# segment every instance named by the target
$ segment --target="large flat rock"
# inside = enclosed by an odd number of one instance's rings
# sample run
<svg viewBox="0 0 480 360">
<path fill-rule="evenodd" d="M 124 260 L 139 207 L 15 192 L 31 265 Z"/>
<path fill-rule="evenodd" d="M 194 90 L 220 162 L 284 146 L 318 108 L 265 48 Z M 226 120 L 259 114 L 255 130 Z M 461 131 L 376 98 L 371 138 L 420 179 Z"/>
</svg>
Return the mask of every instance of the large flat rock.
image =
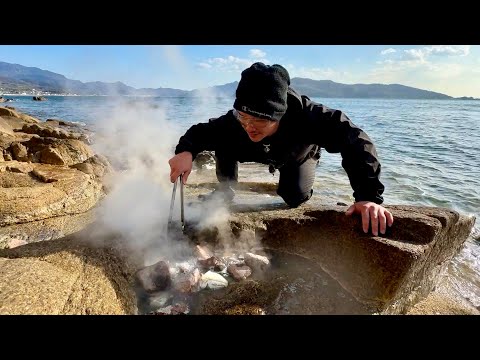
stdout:
<svg viewBox="0 0 480 360">
<path fill-rule="evenodd" d="M 83 213 L 54 217 L 25 223 L 21 223 L 0 227 L 0 249 L 11 248 L 29 243 L 52 240 L 64 237 L 68 235 L 73 234 L 81 230 L 90 224 L 95 220 L 95 207 Z"/>
<path fill-rule="evenodd" d="M 132 290 L 131 281 L 132 271 L 127 263 L 115 251 L 105 248 L 95 248 L 71 238 L 66 237 L 61 239 L 25 245 L 14 249 L 0 250 L 0 314 L 133 314 L 137 312 L 135 295 Z"/>
<path fill-rule="evenodd" d="M 66 167 L 43 164 L 8 161 L 0 163 L 0 227 L 14 224 L 30 222 L 54 217 L 84 213 L 92 208 L 104 194 L 101 183 L 92 177 L 78 170 Z"/>
<path fill-rule="evenodd" d="M 274 193 L 267 184 L 256 185 L 251 183 L 248 190 L 239 190 L 234 203 L 230 208 L 231 213 L 230 224 L 233 232 L 238 234 L 246 230 L 261 242 L 264 247 L 298 255 L 315 262 L 361 303 L 366 305 L 377 313 L 388 314 L 398 314 L 405 313 L 416 304 L 427 297 L 437 285 L 449 262 L 460 250 L 472 229 L 475 219 L 445 208 L 406 206 L 386 206 L 393 214 L 395 219 L 393 227 L 389 229 L 385 235 L 377 236 L 363 233 L 360 216 L 348 217 L 344 214 L 349 206 L 325 205 L 315 198 L 296 209 L 288 209 L 282 202 L 275 198 Z M 196 240 L 220 244 L 219 234 L 223 231 L 205 231 L 195 235 Z M 202 184 L 197 183 L 186 190 L 188 196 L 193 197 L 211 187 L 210 182 L 202 189 Z M 270 194 L 270 197 L 257 197 L 258 189 L 264 189 L 263 194 Z"/>
</svg>

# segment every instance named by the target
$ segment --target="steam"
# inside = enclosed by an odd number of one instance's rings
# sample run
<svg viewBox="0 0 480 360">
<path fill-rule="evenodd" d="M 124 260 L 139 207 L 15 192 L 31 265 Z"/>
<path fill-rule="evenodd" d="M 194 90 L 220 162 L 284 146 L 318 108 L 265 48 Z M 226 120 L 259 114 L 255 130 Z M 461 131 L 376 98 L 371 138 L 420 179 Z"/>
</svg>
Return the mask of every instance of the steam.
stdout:
<svg viewBox="0 0 480 360">
<path fill-rule="evenodd" d="M 96 152 L 106 156 L 117 171 L 107 181 L 108 195 L 102 202 L 97 212 L 97 222 L 105 233 L 117 234 L 124 240 L 131 251 L 144 255 L 146 266 L 161 259 L 175 259 L 185 252 L 187 244 L 167 236 L 167 226 L 172 188 L 169 178 L 170 169 L 168 163 L 180 135 L 175 123 L 166 119 L 166 108 L 157 106 L 146 100 L 130 100 L 126 98 L 117 98 L 110 113 L 102 115 L 101 127 L 98 131 L 97 140 L 93 147 Z"/>
<path fill-rule="evenodd" d="M 117 96 L 106 107 L 99 110 L 95 115 L 99 119 L 95 142 L 92 146 L 97 154 L 106 156 L 116 171 L 105 181 L 108 193 L 99 205 L 93 239 L 97 239 L 114 236 L 134 255 L 140 255 L 146 267 L 161 260 L 179 262 L 192 255 L 193 245 L 180 231 L 167 232 L 167 228 L 173 185 L 170 181 L 168 160 L 174 155 L 174 150 L 179 138 L 184 133 L 186 124 L 178 119 L 168 119 L 169 106 L 175 106 L 174 102 L 149 98 L 134 98 Z M 239 244 L 249 244 L 244 250 L 249 251 L 252 245 L 252 234 L 233 236 L 230 226 L 230 213 L 225 206 L 216 202 L 206 202 L 198 206 L 185 205 L 185 220 L 199 231 L 216 228 L 225 252 L 231 253 L 239 249 Z M 226 99 L 221 99 L 212 90 L 206 89 L 197 93 L 195 97 L 189 98 L 185 116 L 192 119 L 191 123 L 206 122 L 210 117 L 221 115 L 217 112 L 221 106 L 223 114 L 229 107 L 225 107 Z M 180 194 L 177 192 L 173 217 L 175 223 L 180 224 Z M 169 48 L 171 56 L 167 56 L 167 60 L 177 59 L 182 56 L 178 48 Z M 196 174 L 195 169 L 189 177 L 189 183 L 195 180 Z M 176 67 L 184 66 L 186 62 L 172 61 Z M 175 116 L 180 116 L 176 107 Z"/>
</svg>

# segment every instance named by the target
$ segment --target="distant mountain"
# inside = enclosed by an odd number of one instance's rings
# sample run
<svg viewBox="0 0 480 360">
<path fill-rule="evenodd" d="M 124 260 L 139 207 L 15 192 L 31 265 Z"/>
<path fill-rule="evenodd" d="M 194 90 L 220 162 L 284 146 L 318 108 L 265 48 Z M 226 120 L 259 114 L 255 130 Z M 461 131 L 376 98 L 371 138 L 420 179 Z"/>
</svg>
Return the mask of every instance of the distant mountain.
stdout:
<svg viewBox="0 0 480 360">
<path fill-rule="evenodd" d="M 0 92 L 7 93 L 20 93 L 24 92 L 31 93 L 33 89 L 37 92 L 60 94 L 95 95 L 138 95 L 161 96 L 179 96 L 188 93 L 188 91 L 167 88 L 149 89 L 136 89 L 120 82 L 111 83 L 99 82 L 100 81 L 83 83 L 77 80 L 71 80 L 62 75 L 34 67 L 27 67 L 20 65 L 0 62 Z"/>
<path fill-rule="evenodd" d="M 457 98 L 454 99 L 461 100 L 480 100 L 480 98 L 469 97 L 465 97 L 466 96 Z"/>
<path fill-rule="evenodd" d="M 202 89 L 196 89 L 191 91 L 190 94 L 193 96 L 211 95 L 218 96 L 231 97 L 235 97 L 235 92 L 238 85 L 238 81 L 233 82 L 225 84 Z"/>
<path fill-rule="evenodd" d="M 120 82 L 111 83 L 99 82 L 84 82 L 69 79 L 62 75 L 34 67 L 27 67 L 20 65 L 0 62 L 0 93 L 23 93 L 32 94 L 33 92 L 47 94 L 107 95 L 129 95 L 166 97 L 210 95 L 234 97 L 238 82 L 189 91 L 169 88 L 145 88 L 137 89 Z M 453 99 L 453 97 L 443 94 L 397 84 L 343 84 L 334 82 L 330 80 L 315 80 L 303 78 L 292 78 L 291 86 L 299 92 L 310 97 L 333 98 L 372 98 L 395 99 Z M 461 99 L 474 99 L 464 97 Z"/>
<path fill-rule="evenodd" d="M 336 98 L 377 98 L 400 99 L 452 99 L 452 97 L 447 95 L 431 91 L 424 90 L 397 84 L 354 84 L 350 85 L 338 83 L 328 80 L 314 80 L 303 78 L 293 78 L 291 82 L 291 86 L 303 94 L 313 97 Z"/>
</svg>

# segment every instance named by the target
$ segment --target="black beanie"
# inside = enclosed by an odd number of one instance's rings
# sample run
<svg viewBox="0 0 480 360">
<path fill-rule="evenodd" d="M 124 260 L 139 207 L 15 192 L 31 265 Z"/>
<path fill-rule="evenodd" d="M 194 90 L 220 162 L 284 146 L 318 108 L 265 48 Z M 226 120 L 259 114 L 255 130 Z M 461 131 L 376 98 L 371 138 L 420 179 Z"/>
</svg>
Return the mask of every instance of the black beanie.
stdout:
<svg viewBox="0 0 480 360">
<path fill-rule="evenodd" d="M 233 106 L 236 110 L 244 112 L 257 117 L 279 121 L 285 113 L 287 109 L 287 91 L 290 84 L 290 78 L 286 69 L 280 65 L 276 64 L 270 66 L 260 62 L 256 62 L 241 73 L 241 78 L 236 91 L 236 99 Z"/>
</svg>

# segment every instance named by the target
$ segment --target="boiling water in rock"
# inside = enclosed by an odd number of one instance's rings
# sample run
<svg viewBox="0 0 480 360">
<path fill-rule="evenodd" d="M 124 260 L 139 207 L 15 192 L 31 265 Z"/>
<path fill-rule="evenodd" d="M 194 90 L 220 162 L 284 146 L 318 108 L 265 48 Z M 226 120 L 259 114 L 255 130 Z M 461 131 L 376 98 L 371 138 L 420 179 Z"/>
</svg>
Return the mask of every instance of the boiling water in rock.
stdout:
<svg viewBox="0 0 480 360">
<path fill-rule="evenodd" d="M 288 314 L 292 315 L 335 314 L 373 314 L 375 310 L 359 302 L 334 279 L 321 269 L 319 265 L 312 261 L 303 257 L 274 250 L 265 249 L 265 253 L 270 260 L 270 266 L 262 271 L 253 271 L 251 276 L 243 280 L 236 280 L 225 271 L 219 272 L 228 282 L 228 286 L 216 289 L 205 288 L 190 293 L 177 291 L 171 288 L 151 294 L 146 293 L 144 289 L 137 287 L 138 308 L 140 314 L 268 314 L 275 315 Z"/>
</svg>

